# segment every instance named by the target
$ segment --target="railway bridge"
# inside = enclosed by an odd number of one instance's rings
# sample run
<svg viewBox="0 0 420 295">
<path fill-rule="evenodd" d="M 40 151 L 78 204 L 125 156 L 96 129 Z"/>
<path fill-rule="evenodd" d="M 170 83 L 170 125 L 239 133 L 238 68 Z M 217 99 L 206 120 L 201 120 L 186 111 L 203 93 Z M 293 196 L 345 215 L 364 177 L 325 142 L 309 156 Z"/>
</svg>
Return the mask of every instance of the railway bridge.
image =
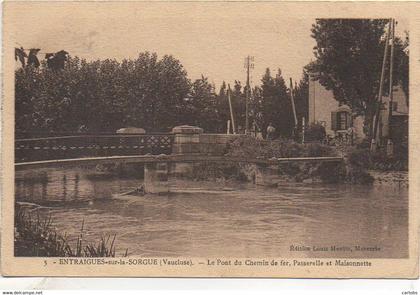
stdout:
<svg viewBox="0 0 420 295">
<path fill-rule="evenodd" d="M 229 140 L 242 135 L 214 134 L 205 134 L 201 128 L 193 126 L 178 126 L 173 128 L 171 133 L 155 134 L 83 134 L 29 138 L 20 138 L 15 140 L 15 169 L 17 170 L 72 166 L 94 166 L 100 164 L 131 163 L 144 163 L 144 188 L 147 193 L 169 193 L 168 179 L 171 172 L 184 173 L 191 169 L 194 163 L 212 162 L 225 163 L 249 163 L 255 165 L 259 175 L 256 179 L 256 184 L 262 184 L 269 173 L 267 168 L 285 162 L 342 162 L 342 157 L 313 157 L 291 158 L 273 158 L 269 159 L 232 157 L 225 155 Z"/>
</svg>

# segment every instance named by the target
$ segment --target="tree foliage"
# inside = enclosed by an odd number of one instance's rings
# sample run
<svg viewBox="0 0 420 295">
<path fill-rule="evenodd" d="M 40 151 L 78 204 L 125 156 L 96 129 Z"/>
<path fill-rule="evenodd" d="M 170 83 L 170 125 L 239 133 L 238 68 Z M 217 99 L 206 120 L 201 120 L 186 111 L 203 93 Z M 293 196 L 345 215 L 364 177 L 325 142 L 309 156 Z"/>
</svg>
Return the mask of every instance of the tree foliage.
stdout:
<svg viewBox="0 0 420 295">
<path fill-rule="evenodd" d="M 307 66 L 312 76 L 320 82 L 327 90 L 332 90 L 336 99 L 341 103 L 349 105 L 357 115 L 365 115 L 365 125 L 371 126 L 372 120 L 376 107 L 385 43 L 384 34 L 389 20 L 385 19 L 317 19 L 312 28 L 312 36 L 316 42 L 314 53 L 316 60 Z M 404 49 L 409 43 L 405 44 L 396 38 L 395 47 L 395 58 L 394 83 L 405 85 L 408 80 L 408 55 Z M 389 83 L 386 78 L 385 83 Z M 385 86 L 385 95 L 387 90 Z M 407 59 L 405 64 L 404 59 Z"/>
<path fill-rule="evenodd" d="M 52 69 L 43 60 L 40 67 L 26 66 L 15 71 L 15 88 L 16 132 L 29 134 L 50 133 L 69 133 L 76 132 L 84 125 L 89 132 L 114 132 L 121 127 L 142 127 L 148 132 L 169 132 L 173 126 L 185 124 L 201 126 L 206 132 L 226 133 L 226 121 L 231 119 L 228 100 L 228 86 L 224 81 L 218 92 L 205 76 L 191 82 L 181 62 L 171 56 L 164 56 L 159 59 L 155 53 L 144 52 L 139 54 L 137 58 L 119 61 L 112 59 L 89 61 L 69 56 L 63 69 Z M 273 79 L 268 69 L 262 80 L 262 85 L 253 87 L 249 106 L 250 128 L 254 122 L 257 129 L 263 132 L 271 121 L 280 136 L 290 136 L 293 123 L 289 93 L 279 70 Z M 243 133 L 245 125 L 245 88 L 238 79 L 231 86 L 230 91 L 233 111 L 237 130 Z M 295 89 L 298 108 L 305 107 L 305 81 Z"/>
<path fill-rule="evenodd" d="M 265 74 L 262 78 L 261 93 L 261 107 L 262 129 L 264 136 L 267 127 L 271 122 L 276 129 L 276 136 L 291 137 L 294 125 L 294 121 L 289 91 L 282 76 L 280 68 L 275 77 L 271 77 L 270 69 L 267 68 Z"/>
<path fill-rule="evenodd" d="M 302 77 L 298 84 L 294 87 L 293 91 L 295 104 L 296 106 L 296 110 L 298 122 L 298 129 L 301 130 L 302 124 L 302 118 L 304 118 L 306 123 L 307 121 L 308 123 L 309 113 L 309 107 L 308 103 L 309 93 L 309 77 L 307 73 L 303 71 Z"/>
<path fill-rule="evenodd" d="M 63 70 L 59 71 L 54 71 L 45 66 L 39 69 L 29 66 L 17 70 L 15 75 L 16 81 L 15 103 L 16 107 L 16 132 L 72 132 L 77 131 L 80 125 L 86 125 L 90 131 L 112 132 L 119 128 L 129 126 L 138 126 L 150 131 L 165 131 L 177 124 L 183 124 L 186 100 L 191 86 L 186 73 L 179 61 L 171 56 L 165 56 L 158 61 L 157 55 L 146 52 L 139 55 L 137 59 L 119 62 L 110 59 L 90 62 L 76 58 L 69 58 Z"/>
</svg>

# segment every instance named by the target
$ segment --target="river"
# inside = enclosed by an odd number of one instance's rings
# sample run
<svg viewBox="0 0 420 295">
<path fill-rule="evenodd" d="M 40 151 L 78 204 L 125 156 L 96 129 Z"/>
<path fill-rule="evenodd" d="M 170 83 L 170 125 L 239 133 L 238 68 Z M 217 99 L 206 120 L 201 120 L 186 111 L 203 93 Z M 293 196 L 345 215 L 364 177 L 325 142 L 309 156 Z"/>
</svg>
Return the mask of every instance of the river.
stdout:
<svg viewBox="0 0 420 295">
<path fill-rule="evenodd" d="M 166 196 L 154 195 L 138 196 L 124 194 L 142 184 L 141 177 L 112 176 L 89 169 L 48 169 L 33 171 L 17 171 L 15 181 L 16 201 L 41 215 L 51 214 L 57 231 L 68 235 L 74 240 L 79 234 L 84 219 L 84 238 L 88 241 L 97 241 L 101 235 L 116 234 L 117 255 L 122 255 L 127 248 L 129 255 L 152 257 L 168 256 L 175 257 L 321 257 L 366 258 L 406 258 L 408 254 L 408 188 L 395 185 L 338 185 L 285 183 L 275 188 L 257 187 L 251 184 L 223 182 L 202 182 L 171 180 L 171 193 Z M 342 250 L 331 251 L 331 247 L 341 247 Z M 356 246 L 362 247 L 361 251 L 356 250 Z"/>
</svg>

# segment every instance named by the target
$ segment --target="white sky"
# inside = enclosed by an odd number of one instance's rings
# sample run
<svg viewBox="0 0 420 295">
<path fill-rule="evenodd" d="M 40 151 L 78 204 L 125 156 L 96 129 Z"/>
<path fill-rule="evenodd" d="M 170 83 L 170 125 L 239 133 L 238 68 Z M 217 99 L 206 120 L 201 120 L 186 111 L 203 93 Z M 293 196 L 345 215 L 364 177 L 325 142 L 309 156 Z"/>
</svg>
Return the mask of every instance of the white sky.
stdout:
<svg viewBox="0 0 420 295">
<path fill-rule="evenodd" d="M 88 9 L 79 9 L 81 5 L 65 9 L 59 5 L 54 5 L 50 2 L 38 5 L 22 6 L 17 16 L 20 24 L 15 34 L 15 40 L 25 48 L 41 48 L 41 52 L 54 52 L 64 49 L 72 55 L 88 59 L 96 59 L 115 58 L 119 60 L 126 58 L 133 58 L 143 51 L 157 52 L 159 56 L 170 54 L 181 61 L 188 73 L 189 78 L 194 79 L 198 78 L 203 74 L 218 86 L 224 80 L 229 83 L 238 80 L 245 81 L 244 59 L 248 54 L 255 57 L 255 68 L 252 75 L 252 83 L 258 84 L 267 67 L 271 68 L 273 76 L 280 67 L 287 82 L 289 77 L 299 81 L 304 66 L 311 60 L 314 41 L 310 36 L 310 28 L 315 18 L 301 18 L 280 16 L 270 13 L 257 12 L 251 5 L 232 5 L 228 6 L 212 5 L 189 4 L 188 9 L 172 9 L 163 4 L 148 5 L 121 5 L 121 9 L 109 9 L 105 6 Z M 400 23 L 399 32 L 406 28 Z"/>
</svg>

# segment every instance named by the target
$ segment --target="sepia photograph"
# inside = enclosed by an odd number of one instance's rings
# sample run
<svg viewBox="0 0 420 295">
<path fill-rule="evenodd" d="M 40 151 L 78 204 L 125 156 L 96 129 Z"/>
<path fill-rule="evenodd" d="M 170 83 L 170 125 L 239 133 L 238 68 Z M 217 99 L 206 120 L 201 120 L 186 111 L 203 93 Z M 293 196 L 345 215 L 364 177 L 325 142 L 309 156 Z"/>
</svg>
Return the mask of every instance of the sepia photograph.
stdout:
<svg viewBox="0 0 420 295">
<path fill-rule="evenodd" d="M 37 258 L 60 258 L 44 264 L 64 266 L 115 264 L 119 266 L 207 267 L 304 267 L 368 268 L 375 259 L 410 259 L 409 178 L 409 101 L 410 23 L 407 18 L 385 14 L 381 17 L 329 17 L 313 14 L 303 16 L 293 13 L 276 17 L 263 9 L 249 13 L 251 5 L 214 3 L 176 4 L 166 9 L 164 3 L 127 3 L 107 14 L 107 3 L 9 3 L 10 43 L 3 45 L 13 50 L 13 94 L 5 99 L 12 101 L 13 129 L 6 130 L 14 140 L 12 204 L 7 210 L 13 217 L 13 257 L 20 259 Z M 248 13 L 238 11 L 243 6 Z"/>
</svg>

